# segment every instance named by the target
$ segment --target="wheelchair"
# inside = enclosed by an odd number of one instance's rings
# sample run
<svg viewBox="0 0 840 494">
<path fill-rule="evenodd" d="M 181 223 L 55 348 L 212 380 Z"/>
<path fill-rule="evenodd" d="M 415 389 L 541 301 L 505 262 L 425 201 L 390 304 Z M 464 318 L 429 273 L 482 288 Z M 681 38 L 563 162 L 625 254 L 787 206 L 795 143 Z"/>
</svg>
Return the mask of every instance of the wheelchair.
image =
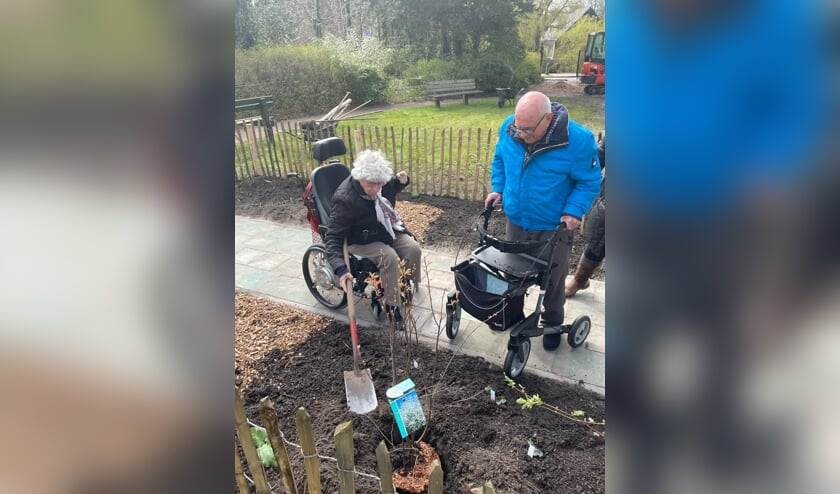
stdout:
<svg viewBox="0 0 840 494">
<path fill-rule="evenodd" d="M 336 158 L 346 154 L 345 142 L 339 137 L 330 137 L 315 142 L 312 147 L 313 158 L 319 162 L 319 166 L 311 173 L 310 180 L 303 193 L 303 201 L 307 209 L 307 215 L 312 233 L 313 243 L 305 252 L 302 261 L 304 279 L 310 292 L 319 303 L 331 309 L 339 309 L 347 305 L 347 295 L 341 287 L 339 281 L 327 259 L 326 247 L 323 241 L 327 232 L 333 194 L 338 187 L 350 174 L 349 167 Z M 381 319 L 384 309 L 380 301 L 384 296 L 376 264 L 368 259 L 350 254 L 348 267 L 354 279 L 353 295 L 370 301 L 371 312 L 377 320 Z"/>
</svg>

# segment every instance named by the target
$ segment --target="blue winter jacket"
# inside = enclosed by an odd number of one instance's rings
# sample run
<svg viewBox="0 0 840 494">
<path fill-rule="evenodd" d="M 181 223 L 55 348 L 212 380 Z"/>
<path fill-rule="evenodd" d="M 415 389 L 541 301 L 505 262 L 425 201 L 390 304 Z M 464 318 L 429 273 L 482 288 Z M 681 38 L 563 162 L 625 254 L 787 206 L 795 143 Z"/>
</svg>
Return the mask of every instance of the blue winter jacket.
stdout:
<svg viewBox="0 0 840 494">
<path fill-rule="evenodd" d="M 491 191 L 502 193 L 503 208 L 509 220 L 525 230 L 554 230 L 559 224 L 561 215 L 569 215 L 580 219 L 588 212 L 599 192 L 602 178 L 596 141 L 592 132 L 585 127 L 569 119 L 567 109 L 559 103 L 552 103 L 553 118 L 545 137 L 530 147 L 516 136 L 510 128 L 514 117 L 510 116 L 501 125 L 491 172 Z"/>
</svg>

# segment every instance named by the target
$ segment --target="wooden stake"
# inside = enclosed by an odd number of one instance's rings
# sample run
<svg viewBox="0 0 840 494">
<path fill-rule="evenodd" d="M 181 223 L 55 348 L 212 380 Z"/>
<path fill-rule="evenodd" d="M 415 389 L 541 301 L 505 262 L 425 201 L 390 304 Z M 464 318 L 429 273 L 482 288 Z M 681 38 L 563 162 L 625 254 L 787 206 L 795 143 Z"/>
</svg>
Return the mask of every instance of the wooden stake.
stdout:
<svg viewBox="0 0 840 494">
<path fill-rule="evenodd" d="M 351 421 L 347 421 L 338 425 L 334 433 L 334 437 L 339 474 L 340 494 L 355 494 L 355 471 L 353 445 L 353 430 Z"/>
<path fill-rule="evenodd" d="M 237 484 L 239 494 L 249 494 L 249 489 L 247 481 L 244 475 L 243 469 L 236 442 L 234 442 L 235 450 L 235 463 L 234 467 L 236 484 Z"/>
<path fill-rule="evenodd" d="M 235 421 L 238 439 L 245 455 L 249 470 L 252 475 L 257 494 L 270 494 L 270 488 L 267 482 L 264 469 L 255 447 L 246 416 L 243 401 L 238 391 L 235 387 Z"/>
<path fill-rule="evenodd" d="M 394 493 L 395 489 L 393 483 L 393 475 L 392 464 L 390 456 L 384 441 L 381 441 L 376 449 L 377 465 L 383 493 Z"/>
<path fill-rule="evenodd" d="M 440 460 L 436 459 L 432 461 L 432 466 L 429 478 L 429 483 L 428 494 L 443 494 L 443 472 L 439 461 Z"/>
<path fill-rule="evenodd" d="M 296 494 L 296 487 L 286 446 L 282 440 L 280 434 L 279 423 L 274 405 L 268 397 L 263 397 L 260 401 L 259 412 L 263 425 L 266 429 L 270 442 L 275 454 L 279 467 L 284 486 L 287 494 Z"/>
<path fill-rule="evenodd" d="M 297 411 L 295 416 L 298 434 L 301 442 L 301 448 L 303 453 L 308 487 L 308 494 L 321 494 L 322 490 L 319 468 L 319 460 L 314 442 L 310 415 L 301 406 Z"/>
</svg>

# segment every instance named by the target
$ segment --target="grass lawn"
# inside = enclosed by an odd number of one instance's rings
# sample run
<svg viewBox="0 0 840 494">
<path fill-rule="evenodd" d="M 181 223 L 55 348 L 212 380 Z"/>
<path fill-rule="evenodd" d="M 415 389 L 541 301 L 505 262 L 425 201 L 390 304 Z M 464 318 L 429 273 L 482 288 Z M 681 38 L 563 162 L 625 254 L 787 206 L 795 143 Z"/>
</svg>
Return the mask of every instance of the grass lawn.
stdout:
<svg viewBox="0 0 840 494">
<path fill-rule="evenodd" d="M 476 128 L 497 130 L 503 119 L 514 111 L 509 103 L 502 108 L 497 107 L 497 97 L 471 98 L 468 105 L 464 105 L 462 99 L 442 100 L 440 109 L 432 105 L 394 109 L 375 113 L 358 120 L 352 119 L 343 121 L 340 125 L 355 128 L 359 126 L 405 128 L 444 128 L 463 129 Z M 576 95 L 551 99 L 562 103 L 568 108 L 572 119 L 588 127 L 595 133 L 604 130 L 604 98 L 584 95 Z"/>
</svg>

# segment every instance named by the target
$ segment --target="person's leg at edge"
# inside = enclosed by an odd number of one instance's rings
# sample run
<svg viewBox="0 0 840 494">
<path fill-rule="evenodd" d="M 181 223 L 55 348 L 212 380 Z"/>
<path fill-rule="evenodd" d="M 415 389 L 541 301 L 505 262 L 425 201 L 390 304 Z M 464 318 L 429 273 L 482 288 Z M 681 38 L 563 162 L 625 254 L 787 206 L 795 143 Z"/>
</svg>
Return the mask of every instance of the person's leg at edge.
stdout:
<svg viewBox="0 0 840 494">
<path fill-rule="evenodd" d="M 544 324 L 553 326 L 562 324 L 564 320 L 565 288 L 564 283 L 568 271 L 570 247 L 572 243 L 573 231 L 563 231 L 560 236 L 554 250 L 553 259 L 547 259 L 550 252 L 550 244 L 531 253 L 533 255 L 550 263 L 556 263 L 549 275 L 549 281 L 543 304 L 544 310 L 542 316 Z M 525 231 L 520 227 L 508 221 L 506 232 L 506 239 L 510 241 L 519 241 L 528 240 L 547 241 L 551 239 L 554 231 Z"/>
<path fill-rule="evenodd" d="M 364 257 L 370 260 L 376 264 L 379 270 L 379 277 L 385 294 L 384 299 L 386 306 L 386 311 L 399 314 L 398 310 L 400 301 L 399 288 L 399 257 L 396 251 L 391 247 L 381 242 L 375 242 L 368 244 L 360 244 L 348 245 L 348 251 L 356 255 Z M 398 320 L 401 319 L 401 315 L 399 315 Z"/>
<path fill-rule="evenodd" d="M 397 233 L 393 248 L 397 253 L 400 259 L 404 260 L 407 272 L 411 273 L 409 278 L 416 287 L 421 281 L 421 273 L 422 267 L 421 262 L 422 250 L 419 244 L 414 238 L 407 234 L 403 233 Z"/>
</svg>

